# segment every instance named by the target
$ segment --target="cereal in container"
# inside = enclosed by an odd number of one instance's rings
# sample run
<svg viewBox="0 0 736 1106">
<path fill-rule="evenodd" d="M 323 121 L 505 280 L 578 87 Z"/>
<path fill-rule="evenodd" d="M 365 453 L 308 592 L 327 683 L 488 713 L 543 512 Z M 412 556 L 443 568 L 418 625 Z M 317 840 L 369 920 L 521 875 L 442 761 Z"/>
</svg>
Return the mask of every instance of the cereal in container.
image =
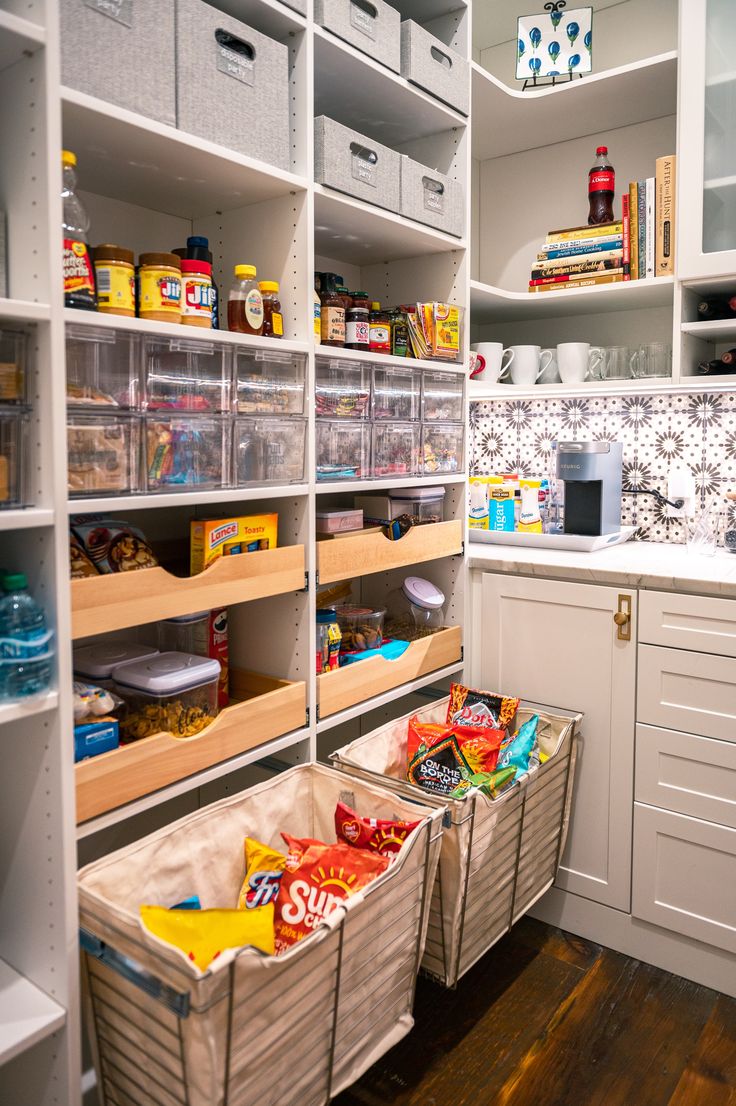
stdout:
<svg viewBox="0 0 736 1106">
<path fill-rule="evenodd" d="M 121 741 L 128 743 L 162 732 L 169 733 L 178 738 L 192 737 L 213 722 L 218 712 L 218 683 L 221 667 L 217 660 L 176 652 L 166 652 L 144 660 L 124 665 L 113 672 L 113 689 L 126 704 L 120 719 Z"/>
</svg>

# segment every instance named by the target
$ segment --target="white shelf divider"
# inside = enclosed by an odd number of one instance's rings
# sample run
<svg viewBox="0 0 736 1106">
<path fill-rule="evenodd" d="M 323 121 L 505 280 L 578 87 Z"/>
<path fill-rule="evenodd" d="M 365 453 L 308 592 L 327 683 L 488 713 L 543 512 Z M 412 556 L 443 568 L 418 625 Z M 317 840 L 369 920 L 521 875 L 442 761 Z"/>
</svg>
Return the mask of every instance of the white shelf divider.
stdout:
<svg viewBox="0 0 736 1106">
<path fill-rule="evenodd" d="M 48 691 L 42 695 L 29 697 L 22 700 L 0 701 L 0 725 L 21 720 L 42 714 L 57 709 L 59 702 L 59 695 L 57 691 Z"/>
<path fill-rule="evenodd" d="M 310 488 L 308 484 L 287 485 L 198 490 L 167 493 L 134 494 L 116 497 L 103 497 L 84 499 L 69 499 L 68 510 L 69 515 L 129 511 L 147 509 L 208 505 L 215 509 L 222 504 L 309 495 Z"/>
<path fill-rule="evenodd" d="M 0 959 L 0 1066 L 49 1036 L 64 1025 L 66 1018 L 65 1010 L 36 986 Z"/>
</svg>

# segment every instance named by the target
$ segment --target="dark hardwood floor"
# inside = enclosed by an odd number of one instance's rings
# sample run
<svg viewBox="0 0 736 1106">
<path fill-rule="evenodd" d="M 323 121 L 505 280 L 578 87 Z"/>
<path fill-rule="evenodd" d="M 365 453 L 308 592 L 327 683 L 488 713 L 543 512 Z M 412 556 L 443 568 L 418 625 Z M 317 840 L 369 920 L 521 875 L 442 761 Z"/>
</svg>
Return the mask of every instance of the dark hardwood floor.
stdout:
<svg viewBox="0 0 736 1106">
<path fill-rule="evenodd" d="M 333 1101 L 333 1106 L 736 1106 L 736 1000 L 527 918 L 500 942 L 449 992 L 420 977 L 417 992 L 414 1031 L 351 1088 Z"/>
</svg>

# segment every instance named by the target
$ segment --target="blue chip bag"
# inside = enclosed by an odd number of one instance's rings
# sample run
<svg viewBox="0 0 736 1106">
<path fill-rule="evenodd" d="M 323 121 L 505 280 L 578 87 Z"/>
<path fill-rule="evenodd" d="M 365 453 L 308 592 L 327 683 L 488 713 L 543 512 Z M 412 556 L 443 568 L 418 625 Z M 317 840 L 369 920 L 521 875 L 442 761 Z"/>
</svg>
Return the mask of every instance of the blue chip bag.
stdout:
<svg viewBox="0 0 736 1106">
<path fill-rule="evenodd" d="M 535 746 L 539 719 L 539 715 L 535 715 L 520 726 L 507 744 L 501 747 L 497 764 L 497 769 L 516 767 L 516 780 L 528 772 L 531 755 Z"/>
</svg>

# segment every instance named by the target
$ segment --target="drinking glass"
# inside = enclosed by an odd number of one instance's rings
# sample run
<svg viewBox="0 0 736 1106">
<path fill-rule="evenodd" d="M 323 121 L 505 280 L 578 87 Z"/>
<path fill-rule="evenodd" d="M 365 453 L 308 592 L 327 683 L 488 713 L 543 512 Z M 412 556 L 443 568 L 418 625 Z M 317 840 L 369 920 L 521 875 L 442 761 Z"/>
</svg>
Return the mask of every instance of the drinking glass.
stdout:
<svg viewBox="0 0 736 1106">
<path fill-rule="evenodd" d="M 630 362 L 632 376 L 639 379 L 644 378 L 671 377 L 672 373 L 672 347 L 668 343 L 656 343 L 643 344 L 631 354 Z"/>
<path fill-rule="evenodd" d="M 631 352 L 628 346 L 610 346 L 604 348 L 604 357 L 601 365 L 602 379 L 606 380 L 627 379 L 631 377 Z"/>
</svg>

